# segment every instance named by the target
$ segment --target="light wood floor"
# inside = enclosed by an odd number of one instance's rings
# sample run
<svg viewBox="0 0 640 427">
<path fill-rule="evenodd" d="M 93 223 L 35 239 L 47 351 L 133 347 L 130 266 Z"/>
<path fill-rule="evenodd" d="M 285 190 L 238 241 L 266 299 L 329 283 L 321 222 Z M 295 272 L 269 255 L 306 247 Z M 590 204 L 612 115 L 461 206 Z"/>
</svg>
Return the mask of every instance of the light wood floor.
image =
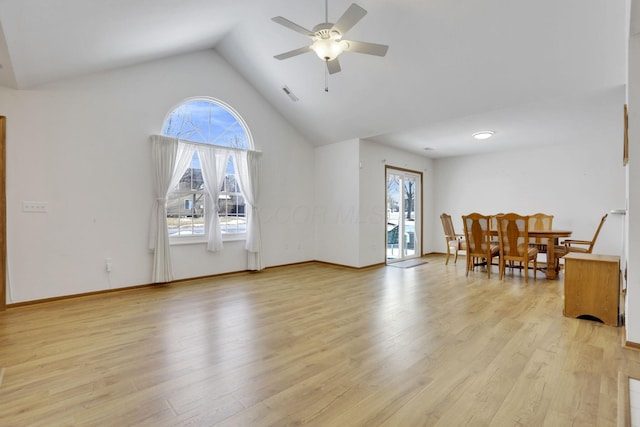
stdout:
<svg viewBox="0 0 640 427">
<path fill-rule="evenodd" d="M 464 277 L 464 257 L 446 267 L 442 256 L 430 256 L 429 263 L 411 268 L 380 267 L 356 271 L 323 264 L 307 264 L 269 269 L 259 273 L 245 273 L 181 284 L 92 296 L 9 309 L 0 315 L 0 425 L 6 426 L 122 426 L 126 425 L 177 426 L 277 426 L 306 424 L 316 426 L 616 426 L 618 373 L 640 378 L 640 351 L 621 348 L 623 330 L 586 320 L 569 319 L 562 316 L 563 280 L 530 280 L 527 285 L 518 273 L 508 274 L 506 280 L 488 279 L 481 269 Z"/>
</svg>

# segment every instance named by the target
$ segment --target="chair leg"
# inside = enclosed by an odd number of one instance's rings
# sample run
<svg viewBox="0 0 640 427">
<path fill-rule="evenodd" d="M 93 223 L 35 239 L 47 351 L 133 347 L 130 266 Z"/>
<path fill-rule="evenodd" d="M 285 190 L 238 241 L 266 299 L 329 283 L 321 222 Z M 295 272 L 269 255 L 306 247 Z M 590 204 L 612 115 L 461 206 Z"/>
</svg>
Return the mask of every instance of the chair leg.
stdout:
<svg viewBox="0 0 640 427">
<path fill-rule="evenodd" d="M 466 269 L 465 276 L 468 276 L 469 271 L 471 266 L 472 258 L 472 257 L 467 256 L 466 265 Z"/>
<path fill-rule="evenodd" d="M 457 262 L 458 254 L 458 249 L 455 250 L 454 264 L 458 263 Z"/>
<path fill-rule="evenodd" d="M 445 265 L 448 265 L 449 260 L 450 256 L 450 248 L 447 244 L 447 253 L 446 258 Z"/>
<path fill-rule="evenodd" d="M 534 281 L 537 281 L 537 257 L 535 257 L 533 261 L 534 263 Z"/>
</svg>

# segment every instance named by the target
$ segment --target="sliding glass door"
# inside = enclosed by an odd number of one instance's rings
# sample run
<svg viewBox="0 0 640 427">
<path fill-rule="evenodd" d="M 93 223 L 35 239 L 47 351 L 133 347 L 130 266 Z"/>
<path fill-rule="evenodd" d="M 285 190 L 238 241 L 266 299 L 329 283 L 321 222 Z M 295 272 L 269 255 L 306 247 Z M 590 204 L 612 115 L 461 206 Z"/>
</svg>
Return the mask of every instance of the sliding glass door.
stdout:
<svg viewBox="0 0 640 427">
<path fill-rule="evenodd" d="M 421 256 L 421 196 L 422 192 L 421 188 L 422 174 L 417 172 L 386 167 L 386 256 L 387 262 L 391 262 L 414 258 Z"/>
</svg>

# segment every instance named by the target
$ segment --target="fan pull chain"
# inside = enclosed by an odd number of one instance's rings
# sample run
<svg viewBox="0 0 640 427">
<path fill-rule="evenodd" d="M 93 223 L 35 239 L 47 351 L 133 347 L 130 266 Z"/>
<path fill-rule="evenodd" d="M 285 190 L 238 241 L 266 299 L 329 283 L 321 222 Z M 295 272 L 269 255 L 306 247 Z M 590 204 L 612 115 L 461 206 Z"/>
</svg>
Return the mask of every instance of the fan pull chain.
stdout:
<svg viewBox="0 0 640 427">
<path fill-rule="evenodd" d="M 325 92 L 327 92 L 329 91 L 328 82 L 329 77 L 328 66 L 328 64 L 326 64 L 327 66 L 323 67 L 325 68 Z M 325 62 L 327 62 L 326 60 Z"/>
</svg>

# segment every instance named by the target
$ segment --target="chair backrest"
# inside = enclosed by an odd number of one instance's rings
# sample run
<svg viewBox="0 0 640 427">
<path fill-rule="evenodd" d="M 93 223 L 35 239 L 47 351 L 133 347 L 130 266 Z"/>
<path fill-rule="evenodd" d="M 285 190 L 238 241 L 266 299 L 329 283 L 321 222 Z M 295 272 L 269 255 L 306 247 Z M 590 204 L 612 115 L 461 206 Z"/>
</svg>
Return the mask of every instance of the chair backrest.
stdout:
<svg viewBox="0 0 640 427">
<path fill-rule="evenodd" d="M 462 217 L 465 237 L 467 244 L 467 256 L 486 256 L 490 251 L 490 216 L 486 216 L 478 213 L 472 213 Z"/>
<path fill-rule="evenodd" d="M 445 237 L 448 241 L 454 239 L 455 239 L 455 232 L 452 220 L 450 215 L 443 213 L 440 217 L 441 219 Z"/>
<path fill-rule="evenodd" d="M 600 223 L 587 250 L 587 253 L 592 253 L 596 240 L 608 216 L 607 212 L 601 219 Z"/>
<path fill-rule="evenodd" d="M 529 225 L 528 229 L 535 231 L 547 231 L 552 230 L 552 225 L 554 216 L 542 213 L 537 213 L 529 216 Z M 530 239 L 537 244 L 541 244 L 543 239 L 539 237 Z"/>
<path fill-rule="evenodd" d="M 500 247 L 502 254 L 505 258 L 521 258 L 527 253 L 529 245 L 529 239 L 528 234 L 530 217 L 521 215 L 514 213 L 510 213 L 497 216 Z"/>
<path fill-rule="evenodd" d="M 529 230 L 540 231 L 545 231 L 552 230 L 552 225 L 554 216 L 542 213 L 537 213 L 529 216 Z"/>
</svg>

